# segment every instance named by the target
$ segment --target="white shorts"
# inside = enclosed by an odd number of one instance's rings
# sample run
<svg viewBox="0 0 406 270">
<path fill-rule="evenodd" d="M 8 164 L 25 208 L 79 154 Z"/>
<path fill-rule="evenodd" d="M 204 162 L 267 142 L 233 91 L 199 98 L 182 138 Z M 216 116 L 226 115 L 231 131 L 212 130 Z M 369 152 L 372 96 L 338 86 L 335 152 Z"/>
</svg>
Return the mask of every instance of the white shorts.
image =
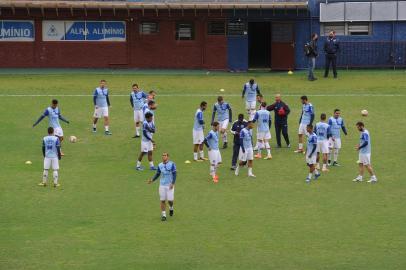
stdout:
<svg viewBox="0 0 406 270">
<path fill-rule="evenodd" d="M 151 152 L 149 151 L 153 151 L 153 143 L 151 141 L 145 142 L 146 141 L 141 141 L 141 152 L 146 153 Z"/>
<path fill-rule="evenodd" d="M 339 138 L 335 138 L 334 141 L 331 137 L 329 140 L 329 148 L 341 149 L 341 139 Z"/>
<path fill-rule="evenodd" d="M 210 161 L 211 164 L 216 165 L 222 162 L 222 159 L 221 154 L 219 150 L 212 150 L 208 151 L 208 157 Z"/>
<path fill-rule="evenodd" d="M 228 128 L 229 120 L 230 119 L 225 119 L 224 121 L 220 121 L 219 123 L 220 129 L 226 129 Z"/>
<path fill-rule="evenodd" d="M 316 154 L 313 154 L 309 159 L 307 154 L 306 153 L 306 163 L 310 165 L 316 164 L 317 156 Z"/>
<path fill-rule="evenodd" d="M 249 110 L 255 110 L 256 108 L 256 101 L 246 101 L 246 109 Z"/>
<path fill-rule="evenodd" d="M 368 165 L 372 164 L 371 163 L 371 154 L 365 154 L 359 153 L 359 164 Z"/>
<path fill-rule="evenodd" d="M 317 141 L 317 148 L 316 150 L 318 153 L 327 154 L 329 153 L 329 141 L 327 140 L 323 140 L 321 141 Z"/>
<path fill-rule="evenodd" d="M 141 122 L 141 124 L 144 120 L 144 115 L 142 111 L 143 110 L 134 110 L 134 120 L 137 124 L 137 122 Z"/>
<path fill-rule="evenodd" d="M 257 140 L 269 140 L 271 139 L 271 135 L 270 131 L 266 131 L 268 132 L 257 132 Z"/>
<path fill-rule="evenodd" d="M 307 132 L 307 124 L 301 124 L 299 125 L 298 134 L 301 135 L 305 135 L 309 134 Z"/>
<path fill-rule="evenodd" d="M 160 185 L 159 188 L 159 193 L 160 201 L 164 201 L 168 200 L 169 201 L 173 201 L 174 199 L 174 189 L 176 188 L 170 189 L 170 186 L 166 186 Z"/>
<path fill-rule="evenodd" d="M 254 155 L 253 150 L 253 148 L 245 149 L 245 153 L 242 152 L 242 148 L 240 146 L 239 156 L 239 160 L 242 161 L 253 160 Z"/>
<path fill-rule="evenodd" d="M 59 170 L 59 162 L 58 158 L 49 158 L 45 157 L 44 160 L 44 168 L 45 170 L 49 170 L 51 168 L 54 170 Z"/>
<path fill-rule="evenodd" d="M 193 144 L 199 144 L 199 145 L 203 143 L 204 139 L 204 134 L 203 130 L 194 130 L 193 128 Z"/>
<path fill-rule="evenodd" d="M 99 108 L 95 109 L 94 116 L 96 118 L 108 117 L 109 116 L 108 107 L 97 107 Z"/>
<path fill-rule="evenodd" d="M 63 137 L 64 133 L 63 135 L 63 131 L 61 127 L 56 127 L 58 128 L 54 128 L 54 135 L 58 137 Z"/>
</svg>

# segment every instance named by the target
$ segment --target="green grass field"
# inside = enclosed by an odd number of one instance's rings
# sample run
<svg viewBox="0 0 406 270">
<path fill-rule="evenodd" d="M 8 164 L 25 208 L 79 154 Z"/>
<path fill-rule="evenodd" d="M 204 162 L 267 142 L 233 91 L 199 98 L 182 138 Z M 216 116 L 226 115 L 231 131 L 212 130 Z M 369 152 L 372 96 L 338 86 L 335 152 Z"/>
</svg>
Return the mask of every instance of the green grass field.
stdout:
<svg viewBox="0 0 406 270">
<path fill-rule="evenodd" d="M 91 72 L 54 72 L 47 74 L 0 74 L 0 105 L 1 109 L 0 142 L 0 269 L 116 269 L 369 269 L 406 269 L 406 187 L 405 177 L 406 92 L 406 75 L 404 71 L 341 71 L 339 80 L 325 79 L 312 83 L 305 81 L 305 74 L 259 73 L 238 74 L 197 72 L 149 73 L 140 71 L 112 72 L 107 70 Z M 254 161 L 255 180 L 246 178 L 246 169 L 237 177 L 230 171 L 231 149 L 222 152 L 224 164 L 219 170 L 220 182 L 216 185 L 208 181 L 209 163 L 185 164 L 185 160 L 192 159 L 192 126 L 194 112 L 203 99 L 210 105 L 205 117 L 207 122 L 220 88 L 227 90 L 223 94 L 236 112 L 244 112 L 240 94 L 243 83 L 253 76 L 259 83 L 267 101 L 271 101 L 275 92 L 281 92 L 292 111 L 289 121 L 292 148 L 273 149 L 274 159 Z M 159 219 L 158 183 L 147 185 L 146 180 L 154 174 L 149 171 L 135 172 L 135 163 L 140 147 L 140 139 L 133 139 L 133 116 L 128 97 L 132 82 L 138 82 L 143 89 L 157 89 L 158 109 L 156 113 L 157 140 L 156 164 L 162 151 L 168 151 L 179 168 L 175 199 L 175 216 L 164 223 Z M 343 139 L 343 148 L 339 157 L 342 167 L 332 169 L 317 182 L 306 185 L 304 181 L 307 174 L 304 156 L 292 153 L 297 144 L 297 124 L 301 107 L 299 95 L 308 95 L 316 110 L 317 120 L 321 112 L 331 114 L 336 107 L 341 109 L 350 134 Z M 70 125 L 62 124 L 65 136 L 76 135 L 79 140 L 76 144 L 64 143 L 65 156 L 60 163 L 60 189 L 37 187 L 42 177 L 41 139 L 46 135 L 47 119 L 35 128 L 30 127 L 53 98 L 58 98 L 63 115 L 71 121 Z M 357 154 L 354 148 L 359 136 L 354 124 L 362 118 L 372 137 L 372 159 L 379 181 L 376 185 L 351 182 L 357 174 Z M 92 100 L 91 96 L 66 96 L 71 95 L 90 95 L 101 78 L 107 80 L 111 93 L 111 130 L 114 136 L 103 136 L 101 124 L 97 134 L 91 134 Z M 368 109 L 369 117 L 361 118 L 360 109 Z M 31 160 L 33 165 L 25 165 L 26 160 Z"/>
</svg>

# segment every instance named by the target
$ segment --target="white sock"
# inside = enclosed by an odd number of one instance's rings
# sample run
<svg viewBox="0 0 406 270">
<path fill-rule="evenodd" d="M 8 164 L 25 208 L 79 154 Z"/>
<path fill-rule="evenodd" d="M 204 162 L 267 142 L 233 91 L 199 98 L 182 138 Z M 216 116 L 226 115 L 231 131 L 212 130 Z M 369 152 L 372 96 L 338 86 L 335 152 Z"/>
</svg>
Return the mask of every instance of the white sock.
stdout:
<svg viewBox="0 0 406 270">
<path fill-rule="evenodd" d="M 322 167 L 324 169 L 326 169 L 327 164 L 323 164 Z"/>
<path fill-rule="evenodd" d="M 204 156 L 204 151 L 200 151 L 199 154 L 200 154 L 200 158 L 202 158 L 203 160 Z"/>
<path fill-rule="evenodd" d="M 250 166 L 248 169 L 248 175 L 252 175 L 252 168 Z"/>
<path fill-rule="evenodd" d="M 46 183 L 48 178 L 48 170 L 44 170 L 43 173 L 43 183 Z"/>
<path fill-rule="evenodd" d="M 319 174 L 319 173 L 318 169 L 315 169 L 314 172 L 315 176 L 317 174 Z"/>
<path fill-rule="evenodd" d="M 105 131 L 109 131 L 109 126 L 105 126 Z"/>
<path fill-rule="evenodd" d="M 174 207 L 172 206 L 169 207 L 170 210 L 174 210 Z"/>
<path fill-rule="evenodd" d="M 336 163 L 338 159 L 338 157 L 339 149 L 334 149 L 334 154 L 333 152 L 334 160 Z"/>
<path fill-rule="evenodd" d="M 238 175 L 239 173 L 239 167 L 238 164 L 235 170 L 235 174 Z"/>
<path fill-rule="evenodd" d="M 162 211 L 161 214 L 162 216 L 166 217 L 166 211 Z"/>
<path fill-rule="evenodd" d="M 309 179 L 313 178 L 312 177 L 312 173 L 309 173 L 308 178 Z"/>
<path fill-rule="evenodd" d="M 141 166 L 141 162 L 139 161 L 137 161 L 137 167 L 140 167 Z"/>
<path fill-rule="evenodd" d="M 215 166 L 214 165 L 210 165 L 210 175 L 214 177 L 215 175 Z"/>
<path fill-rule="evenodd" d="M 270 142 L 266 142 L 265 145 L 267 152 L 268 156 L 271 155 L 271 149 L 269 143 Z"/>
<path fill-rule="evenodd" d="M 302 150 L 303 148 L 303 143 L 299 143 L 299 150 Z"/>
<path fill-rule="evenodd" d="M 194 160 L 197 160 L 198 158 L 198 153 L 196 152 L 193 153 Z"/>
<path fill-rule="evenodd" d="M 139 130 L 140 132 L 140 127 L 136 127 L 136 135 L 139 136 L 140 135 Z"/>
<path fill-rule="evenodd" d="M 58 171 L 53 171 L 53 174 L 54 184 L 57 184 L 58 182 L 58 178 L 59 174 L 58 176 Z"/>
<path fill-rule="evenodd" d="M 149 163 L 150 167 L 154 167 L 154 165 L 153 161 L 150 161 Z"/>
<path fill-rule="evenodd" d="M 364 177 L 360 175 L 359 174 L 357 178 L 360 179 L 362 179 Z"/>
</svg>

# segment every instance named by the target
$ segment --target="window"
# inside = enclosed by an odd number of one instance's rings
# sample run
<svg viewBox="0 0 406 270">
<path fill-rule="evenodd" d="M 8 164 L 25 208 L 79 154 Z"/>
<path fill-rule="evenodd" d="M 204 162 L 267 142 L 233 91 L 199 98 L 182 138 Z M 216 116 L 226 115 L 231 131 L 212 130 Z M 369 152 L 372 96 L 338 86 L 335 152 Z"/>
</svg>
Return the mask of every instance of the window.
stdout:
<svg viewBox="0 0 406 270">
<path fill-rule="evenodd" d="M 208 35 L 225 35 L 226 32 L 224 31 L 226 30 L 225 23 L 224 21 L 211 21 L 213 22 L 208 22 Z"/>
<path fill-rule="evenodd" d="M 140 22 L 139 28 L 140 34 L 146 35 L 151 34 L 155 34 L 159 32 L 159 30 L 158 23 L 152 22 L 142 22 L 141 24 Z"/>
<path fill-rule="evenodd" d="M 245 23 L 243 22 L 238 21 L 236 22 L 230 22 L 229 21 L 227 31 L 228 29 L 228 35 L 233 36 L 235 36 L 244 35 L 246 31 Z"/>
<path fill-rule="evenodd" d="M 178 22 L 180 23 L 176 23 L 176 40 L 194 40 L 194 35 L 195 33 L 194 28 L 194 24 L 192 23 L 182 22 Z"/>
<path fill-rule="evenodd" d="M 340 23 L 322 23 L 321 26 L 321 35 L 326 36 L 328 36 L 330 31 L 335 31 L 337 36 L 361 36 L 370 35 L 371 33 L 372 26 L 370 22 L 353 22 L 349 23 L 349 22 L 345 23 L 344 22 Z"/>
</svg>

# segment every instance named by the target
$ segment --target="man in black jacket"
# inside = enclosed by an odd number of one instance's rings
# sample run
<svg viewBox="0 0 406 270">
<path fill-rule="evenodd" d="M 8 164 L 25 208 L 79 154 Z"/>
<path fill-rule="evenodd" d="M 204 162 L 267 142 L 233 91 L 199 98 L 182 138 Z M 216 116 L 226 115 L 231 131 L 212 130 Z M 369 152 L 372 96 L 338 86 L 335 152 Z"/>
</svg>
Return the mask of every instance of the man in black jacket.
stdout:
<svg viewBox="0 0 406 270">
<path fill-rule="evenodd" d="M 333 70 L 334 78 L 337 78 L 336 62 L 337 56 L 338 55 L 336 55 L 339 50 L 339 43 L 335 36 L 334 30 L 329 33 L 329 37 L 326 40 L 324 44 L 324 51 L 326 55 L 325 70 L 325 72 L 324 77 L 327 78 L 328 77 L 330 65 L 332 65 Z"/>
<path fill-rule="evenodd" d="M 318 35 L 315 33 L 313 33 L 311 37 L 311 41 L 310 42 L 306 44 L 306 55 L 308 59 L 308 80 L 310 81 L 314 81 L 318 79 L 314 77 L 314 71 L 316 63 L 316 59 L 318 55 L 318 49 L 317 45 Z"/>
<path fill-rule="evenodd" d="M 238 117 L 238 121 L 237 119 L 233 124 L 231 128 L 231 132 L 234 136 L 234 140 L 233 141 L 234 143 L 233 148 L 232 165 L 231 170 L 235 170 L 239 153 L 240 147 L 240 136 L 239 138 L 240 131 L 248 125 L 248 121 L 244 120 L 244 115 L 239 113 Z"/>
<path fill-rule="evenodd" d="M 288 105 L 281 100 L 281 95 L 276 93 L 275 98 L 275 103 L 272 104 L 267 107 L 268 112 L 269 111 L 274 111 L 275 115 L 275 130 L 278 148 L 279 147 L 280 149 L 281 145 L 281 131 L 282 133 L 288 148 L 290 145 L 288 133 L 288 114 L 290 113 L 290 109 Z"/>
</svg>

